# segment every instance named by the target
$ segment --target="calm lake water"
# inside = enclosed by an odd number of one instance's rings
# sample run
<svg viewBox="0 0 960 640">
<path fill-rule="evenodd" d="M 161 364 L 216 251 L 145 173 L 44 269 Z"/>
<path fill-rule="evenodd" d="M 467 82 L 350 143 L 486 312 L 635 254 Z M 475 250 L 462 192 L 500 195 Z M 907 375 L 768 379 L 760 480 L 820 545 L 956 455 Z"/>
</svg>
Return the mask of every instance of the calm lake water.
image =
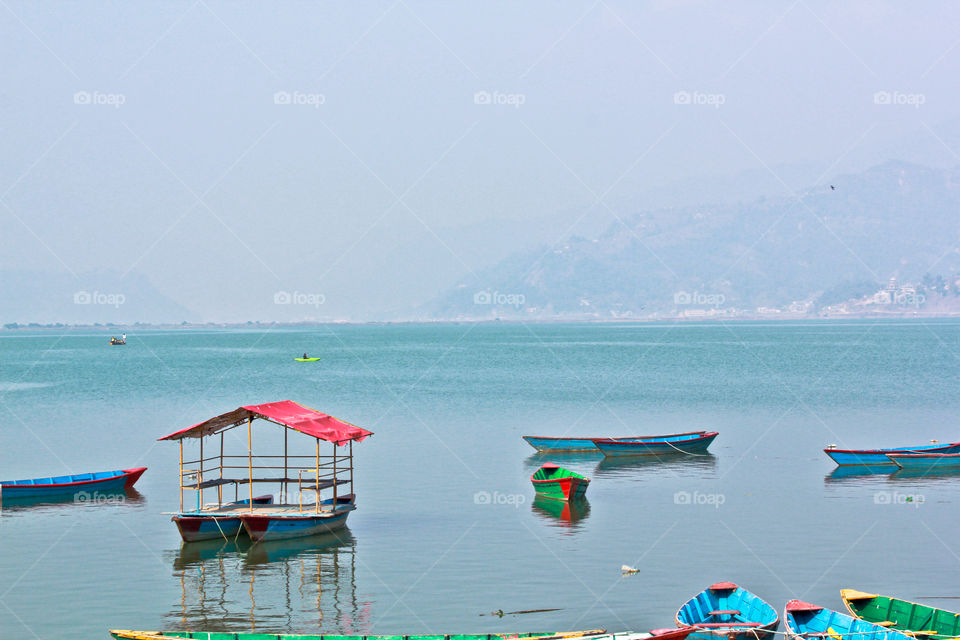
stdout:
<svg viewBox="0 0 960 640">
<path fill-rule="evenodd" d="M 671 625 L 679 604 L 712 582 L 731 579 L 780 608 L 793 596 L 839 609 L 839 588 L 852 587 L 910 598 L 957 595 L 957 532 L 960 477 L 842 476 L 820 449 L 830 443 L 856 448 L 960 440 L 960 322 L 861 322 L 753 324 L 334 326 L 307 329 L 131 332 L 126 347 L 109 347 L 105 334 L 4 333 L 0 344 L 0 477 L 13 478 L 146 466 L 136 494 L 117 504 L 72 504 L 0 511 L 0 638 L 107 638 L 107 628 L 405 634 L 600 628 L 635 631 Z M 177 509 L 177 446 L 155 438 L 238 406 L 290 398 L 373 430 L 376 435 L 355 446 L 358 507 L 342 534 L 266 545 L 210 543 L 184 546 L 165 512 Z M 604 460 L 602 456 L 536 456 L 520 435 L 622 435 L 687 431 L 696 427 L 720 431 L 709 456 L 662 461 Z M 528 476 L 548 459 L 593 478 L 585 504 L 569 510 L 535 500 Z M 489 613 L 546 608 L 557 611 L 491 618 Z M 304 351 L 323 357 L 318 363 L 293 362 Z M 640 573 L 621 577 L 622 564 L 636 566 Z"/>
</svg>

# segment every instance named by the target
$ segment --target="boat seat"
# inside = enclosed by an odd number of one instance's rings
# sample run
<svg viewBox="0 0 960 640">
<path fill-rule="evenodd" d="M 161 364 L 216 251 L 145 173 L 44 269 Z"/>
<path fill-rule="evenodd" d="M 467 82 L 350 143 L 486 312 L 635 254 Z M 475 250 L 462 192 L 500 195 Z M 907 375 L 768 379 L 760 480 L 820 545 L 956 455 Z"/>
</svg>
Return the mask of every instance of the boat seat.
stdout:
<svg viewBox="0 0 960 640">
<path fill-rule="evenodd" d="M 320 490 L 332 487 L 336 484 L 337 486 L 344 484 L 349 483 L 349 480 L 339 479 L 335 481 L 331 480 L 322 481 L 317 484 L 309 484 L 303 485 L 303 488 L 309 490 Z"/>
<path fill-rule="evenodd" d="M 711 616 L 724 615 L 734 615 L 738 616 L 742 614 L 739 610 L 734 610 L 720 610 L 710 611 L 707 615 Z"/>
<path fill-rule="evenodd" d="M 239 484 L 247 482 L 246 478 L 241 480 L 237 479 L 217 478 L 210 480 L 204 481 L 198 484 L 197 483 L 189 484 L 184 484 L 182 488 L 191 489 L 204 489 L 217 486 L 221 486 L 227 484 Z"/>
<path fill-rule="evenodd" d="M 764 626 L 760 623 L 756 622 L 742 622 L 736 621 L 738 622 L 710 623 L 695 623 L 697 627 L 713 628 L 736 627 L 759 627 Z"/>
</svg>

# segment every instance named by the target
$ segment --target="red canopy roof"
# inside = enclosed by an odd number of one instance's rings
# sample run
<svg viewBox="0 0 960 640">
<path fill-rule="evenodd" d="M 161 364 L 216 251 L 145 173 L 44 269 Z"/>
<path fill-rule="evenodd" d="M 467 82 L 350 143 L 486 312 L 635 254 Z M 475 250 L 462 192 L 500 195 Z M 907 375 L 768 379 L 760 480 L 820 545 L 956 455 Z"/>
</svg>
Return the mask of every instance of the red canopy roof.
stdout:
<svg viewBox="0 0 960 640">
<path fill-rule="evenodd" d="M 159 440 L 179 440 L 183 438 L 198 438 L 214 434 L 242 423 L 251 418 L 262 418 L 327 442 L 332 442 L 342 446 L 352 440 L 360 441 L 373 433 L 369 431 L 289 400 L 264 404 L 244 406 L 160 438 Z"/>
</svg>

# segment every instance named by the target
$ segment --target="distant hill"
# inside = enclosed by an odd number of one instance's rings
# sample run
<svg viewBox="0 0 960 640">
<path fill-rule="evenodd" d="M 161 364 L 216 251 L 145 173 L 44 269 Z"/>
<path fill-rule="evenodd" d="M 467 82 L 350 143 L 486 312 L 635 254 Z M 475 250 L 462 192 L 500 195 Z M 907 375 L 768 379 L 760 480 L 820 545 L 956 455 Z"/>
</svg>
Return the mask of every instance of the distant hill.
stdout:
<svg viewBox="0 0 960 640">
<path fill-rule="evenodd" d="M 919 280 L 928 271 L 954 277 L 960 270 L 960 168 L 943 169 L 902 162 L 888 162 L 858 174 L 837 176 L 830 185 L 814 187 L 793 197 L 757 200 L 748 204 L 680 207 L 621 213 L 622 220 L 594 239 L 574 238 L 559 247 L 542 247 L 512 255 L 458 285 L 420 309 L 420 315 L 438 318 L 534 316 L 538 317 L 575 316 L 600 317 L 670 315 L 689 307 L 732 310 L 783 307 L 802 300 L 813 310 L 820 295 L 849 289 L 858 295 L 891 278 Z"/>
<path fill-rule="evenodd" d="M 0 324 L 52 323 L 77 324 L 108 323 L 131 324 L 136 322 L 155 323 L 174 323 L 198 321 L 198 315 L 161 293 L 143 276 L 131 273 L 125 277 L 111 271 L 79 274 L 76 278 L 68 274 L 54 274 L 18 271 L 1 271 L 0 279 Z"/>
</svg>

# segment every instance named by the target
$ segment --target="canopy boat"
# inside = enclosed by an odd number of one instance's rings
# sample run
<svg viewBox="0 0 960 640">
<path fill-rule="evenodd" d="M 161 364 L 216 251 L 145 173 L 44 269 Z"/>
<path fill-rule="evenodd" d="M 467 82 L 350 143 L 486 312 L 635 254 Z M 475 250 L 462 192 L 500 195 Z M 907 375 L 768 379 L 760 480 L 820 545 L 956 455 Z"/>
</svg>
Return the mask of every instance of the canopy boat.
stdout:
<svg viewBox="0 0 960 640">
<path fill-rule="evenodd" d="M 887 455 L 891 453 L 960 453 L 960 442 L 943 444 L 931 440 L 932 444 L 906 447 L 865 450 L 839 449 L 833 444 L 823 450 L 835 463 L 841 466 L 848 465 L 896 465 Z"/>
<path fill-rule="evenodd" d="M 841 597 L 848 611 L 854 616 L 867 622 L 928 640 L 944 640 L 960 636 L 960 613 L 936 608 L 900 599 L 849 589 L 841 589 Z"/>
<path fill-rule="evenodd" d="M 656 629 L 646 633 L 621 633 L 611 634 L 603 630 L 544 633 L 453 634 L 405 635 L 298 635 L 294 634 L 207 632 L 164 632 L 113 630 L 109 631 L 116 640 L 168 640 L 180 638 L 200 640 L 519 640 L 571 640 L 575 639 L 594 640 L 648 640 L 652 638 L 659 640 L 683 640 L 696 629 L 690 628 Z"/>
<path fill-rule="evenodd" d="M 594 444 L 606 456 L 658 455 L 663 455 L 679 453 L 692 454 L 701 454 L 706 452 L 709 446 L 717 436 L 719 432 L 704 432 L 700 433 L 686 434 L 659 440 L 631 440 L 593 439 Z"/>
<path fill-rule="evenodd" d="M 353 442 L 365 439 L 371 432 L 295 402 L 287 400 L 259 405 L 244 406 L 160 438 L 180 442 L 180 510 L 171 515 L 185 541 L 189 542 L 220 537 L 228 539 L 243 530 L 255 541 L 290 538 L 334 530 L 343 526 L 350 511 L 356 509 L 353 488 Z M 253 455 L 253 422 L 258 419 L 283 427 L 283 455 Z M 248 449 L 240 455 L 225 455 L 223 433 L 246 424 Z M 288 439 L 291 432 L 305 435 L 315 440 L 315 455 L 290 455 Z M 281 501 L 275 505 L 272 495 L 254 497 L 254 484 L 279 484 Z M 199 459 L 184 461 L 183 441 L 188 438 L 199 440 Z M 204 441 L 219 435 L 219 453 L 209 457 L 204 456 Z M 184 491 L 196 491 L 196 507 L 184 509 Z M 333 443 L 333 456 L 320 456 L 320 441 Z M 225 500 L 223 487 L 234 485 L 234 501 Z M 216 489 L 216 502 L 204 503 L 204 492 Z M 241 501 L 238 495 L 241 483 L 249 486 L 249 496 Z M 320 493 L 329 489 L 333 496 L 322 500 Z M 241 469 L 247 472 L 234 477 L 227 475 Z M 304 502 L 304 494 L 313 496 L 313 502 Z M 347 454 L 337 453 L 340 447 L 348 447 Z M 349 492 L 340 491 L 342 485 L 349 485 Z M 296 487 L 296 497 L 289 491 Z"/>
<path fill-rule="evenodd" d="M 784 622 L 788 638 L 795 640 L 805 640 L 813 638 L 831 640 L 910 640 L 908 635 L 828 609 L 797 600 L 792 600 L 785 605 Z"/>
<path fill-rule="evenodd" d="M 749 640 L 757 640 L 774 635 L 780 621 L 776 610 L 770 605 L 754 594 L 731 582 L 721 582 L 711 585 L 683 605 L 676 614 L 676 624 L 681 627 L 692 626 L 696 628 L 696 633 L 720 636 L 730 639 Z"/>
<path fill-rule="evenodd" d="M 582 498 L 587 490 L 590 480 L 581 475 L 552 463 L 548 463 L 541 466 L 531 477 L 531 481 L 537 494 L 549 498 L 568 501 Z"/>
<path fill-rule="evenodd" d="M 8 481 L 0 481 L 0 500 L 45 498 L 56 497 L 66 499 L 77 498 L 80 494 L 93 492 L 112 493 L 121 492 L 127 489 L 131 489 L 140 477 L 147 469 L 143 467 L 130 469 L 60 476 Z"/>
<path fill-rule="evenodd" d="M 539 451 L 544 452 L 598 452 L 597 448 L 593 441 L 594 437 L 554 437 L 522 436 L 526 442 Z M 658 440 L 664 440 L 705 433 L 705 431 L 695 431 L 686 433 L 659 435 L 622 437 L 616 438 L 606 438 L 606 440 L 631 441 Z"/>
<path fill-rule="evenodd" d="M 905 469 L 924 471 L 925 470 L 930 470 L 953 469 L 960 468 L 960 453 L 891 453 L 886 456 L 899 467 Z"/>
</svg>

